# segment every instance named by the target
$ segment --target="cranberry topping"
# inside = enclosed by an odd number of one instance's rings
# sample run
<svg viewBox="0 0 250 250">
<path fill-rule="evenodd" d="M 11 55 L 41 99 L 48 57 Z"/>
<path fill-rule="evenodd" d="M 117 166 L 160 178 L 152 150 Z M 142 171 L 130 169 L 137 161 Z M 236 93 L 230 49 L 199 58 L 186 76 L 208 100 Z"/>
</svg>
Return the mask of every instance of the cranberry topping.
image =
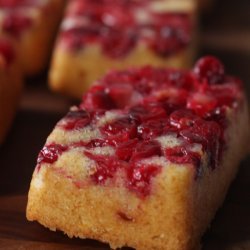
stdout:
<svg viewBox="0 0 250 250">
<path fill-rule="evenodd" d="M 194 73 L 174 70 L 155 69 L 150 67 L 145 67 L 138 69 L 131 69 L 127 71 L 112 72 L 99 81 L 98 85 L 93 86 L 85 96 L 79 109 L 70 112 L 61 124 L 64 124 L 64 129 L 81 129 L 87 126 L 94 128 L 99 124 L 103 124 L 97 128 L 100 133 L 100 137 L 86 142 L 77 142 L 69 147 L 84 147 L 85 155 L 96 162 L 95 171 L 90 177 L 94 184 L 105 184 L 115 178 L 117 173 L 122 177 L 126 187 L 141 197 L 147 196 L 151 191 L 151 184 L 154 177 L 160 173 L 161 166 L 151 164 L 152 157 L 164 157 L 170 162 L 177 164 L 187 164 L 196 168 L 197 176 L 201 176 L 201 156 L 206 155 L 212 170 L 218 166 L 222 151 L 225 147 L 224 132 L 228 122 L 226 115 L 228 108 L 236 109 L 241 101 L 241 87 L 238 81 L 231 77 L 225 76 L 222 84 L 208 84 L 207 80 L 199 81 Z M 111 155 L 97 155 L 90 153 L 93 148 L 111 146 L 115 152 Z M 116 114 L 113 119 L 105 123 L 98 123 L 98 120 L 103 118 L 107 111 Z M 169 149 L 170 145 L 164 145 L 163 141 L 165 136 L 173 136 L 174 146 Z M 199 144 L 200 152 L 193 151 L 194 144 Z M 176 139 L 178 144 L 174 143 Z"/>
<path fill-rule="evenodd" d="M 102 47 L 103 53 L 113 58 L 117 58 L 122 57 L 128 54 L 134 47 L 136 43 L 137 37 L 135 32 L 127 30 L 129 31 L 122 33 L 121 30 L 110 30 L 107 32 L 105 32 L 102 38 Z"/>
<path fill-rule="evenodd" d="M 1 39 L 0 42 L 0 56 L 1 54 L 4 58 L 6 62 L 7 66 L 11 64 L 15 58 L 15 53 L 12 47 L 8 41 L 6 40 Z"/>
<path fill-rule="evenodd" d="M 89 158 L 93 160 L 97 163 L 96 170 L 91 176 L 92 180 L 97 184 L 105 184 L 108 178 L 109 179 L 114 177 L 116 172 L 118 171 L 116 170 L 122 166 L 120 165 L 124 165 L 126 163 L 123 163 L 112 157 L 108 157 L 97 155 L 91 154 L 90 152 L 86 151 L 85 150 L 85 155 L 89 157 Z"/>
<path fill-rule="evenodd" d="M 84 47 L 84 44 L 87 43 L 95 41 L 98 34 L 98 28 L 96 27 L 80 28 L 76 27 L 77 28 L 72 28 L 68 30 L 63 32 L 60 36 L 61 40 L 63 40 L 66 45 L 67 43 L 67 47 L 71 48 L 72 50 L 76 51 Z"/>
<path fill-rule="evenodd" d="M 111 88 L 107 87 L 105 90 L 107 94 L 108 93 L 110 97 L 118 108 L 122 108 L 126 106 L 129 102 L 131 98 L 131 96 L 133 92 L 133 88 L 131 85 L 125 84 L 114 84 Z"/>
<path fill-rule="evenodd" d="M 84 103 L 80 106 L 87 109 L 95 110 L 93 109 L 111 109 L 116 107 L 115 103 L 114 102 L 111 98 L 110 96 L 105 89 L 101 86 L 97 85 L 98 86 L 94 86 L 91 91 L 88 92 L 84 97 Z"/>
<path fill-rule="evenodd" d="M 189 142 L 194 143 L 199 143 L 203 145 L 204 150 L 206 150 L 209 155 L 211 163 L 211 167 L 213 168 L 217 167 L 220 156 L 221 148 L 223 139 L 222 128 L 216 122 L 212 121 L 203 121 L 195 124 L 197 125 L 180 131 L 180 135 L 186 140 Z"/>
<path fill-rule="evenodd" d="M 184 147 L 183 146 L 181 147 L 167 148 L 165 151 L 167 159 L 174 163 L 181 164 L 187 164 L 187 163 L 195 165 L 197 167 L 199 167 L 201 158 L 200 154 L 199 154 L 195 152 L 189 151 Z"/>
<path fill-rule="evenodd" d="M 78 109 L 79 110 L 71 111 L 69 112 L 63 120 L 67 122 L 62 123 L 61 127 L 65 129 L 65 130 L 69 130 L 78 129 L 78 130 L 85 127 L 89 124 L 90 124 L 91 120 L 90 113 L 89 113 L 84 110 Z"/>
<path fill-rule="evenodd" d="M 56 144 L 52 143 L 54 144 L 45 145 L 43 149 L 40 151 L 37 162 L 39 166 L 40 165 L 43 163 L 47 163 L 52 164 L 58 160 L 58 158 L 63 152 L 68 150 L 68 148 L 69 147 L 58 144 Z"/>
<path fill-rule="evenodd" d="M 140 106 L 135 106 L 130 109 L 130 115 L 131 119 L 137 121 L 142 122 L 146 122 L 151 120 L 155 120 L 162 119 L 166 118 L 166 112 L 164 108 L 160 105 L 154 106 L 149 106 L 143 105 L 145 106 L 138 105 Z"/>
<path fill-rule="evenodd" d="M 183 128 L 193 127 L 197 122 L 201 121 L 201 118 L 193 113 L 191 110 L 185 109 L 180 109 L 182 110 L 177 110 L 173 112 L 170 116 L 170 124 L 175 127 L 179 129 L 185 129 Z"/>
<path fill-rule="evenodd" d="M 138 126 L 137 131 L 139 137 L 145 140 L 149 140 L 157 137 L 158 136 L 162 135 L 164 131 L 168 132 L 173 131 L 175 130 L 169 126 L 168 127 L 169 121 L 168 119 L 158 119 L 156 120 L 151 120 L 141 124 L 141 125 Z"/>
<path fill-rule="evenodd" d="M 161 148 L 158 142 L 154 141 L 146 141 L 144 142 L 138 143 L 134 149 L 131 159 L 131 161 L 138 161 L 142 159 L 148 158 L 154 156 L 161 156 L 162 152 L 161 153 Z"/>
<path fill-rule="evenodd" d="M 29 17 L 16 13 L 11 13 L 5 17 L 3 21 L 2 26 L 3 31 L 4 31 L 14 36 L 19 37 L 22 33 L 22 32 L 26 30 L 32 25 L 32 21 Z"/>
<path fill-rule="evenodd" d="M 142 41 L 150 46 L 154 52 L 162 56 L 168 56 L 184 48 L 189 44 L 191 35 L 191 21 L 188 15 L 181 13 L 166 13 L 162 14 L 152 10 L 150 6 L 150 1 L 102 1 L 78 0 L 72 2 L 69 6 L 66 19 L 75 20 L 76 25 L 67 29 L 67 25 L 62 27 L 61 38 L 63 44 L 70 49 L 81 49 L 88 43 L 100 43 L 104 54 L 112 58 L 117 58 L 124 57 L 129 54 L 131 50 L 135 47 L 138 41 Z M 143 23 L 138 16 L 138 10 L 140 13 L 142 9 L 147 18 Z M 85 21 L 78 22 L 80 17 Z"/>
<path fill-rule="evenodd" d="M 196 64 L 194 68 L 194 73 L 198 80 L 202 82 L 207 82 L 210 84 L 216 84 L 223 83 L 225 75 L 225 72 L 224 67 L 220 60 L 212 56 L 208 56 L 201 58 Z"/>
<path fill-rule="evenodd" d="M 138 143 L 140 141 L 136 138 L 126 142 L 122 143 L 118 146 L 116 150 L 116 154 L 119 159 L 124 161 L 128 161 L 130 160 L 133 153 L 134 149 Z"/>
<path fill-rule="evenodd" d="M 190 41 L 190 29 L 188 19 L 189 17 L 185 15 L 167 14 L 156 14 L 155 17 L 159 25 L 154 27 L 156 31 L 156 39 L 153 39 L 151 45 L 152 49 L 160 55 L 164 57 L 171 55 L 175 52 L 180 50 L 188 45 Z"/>
<path fill-rule="evenodd" d="M 152 165 L 144 165 L 140 163 L 139 164 L 137 163 L 138 164 L 133 164 L 129 169 L 127 173 L 128 183 L 127 185 L 130 190 L 134 192 L 139 196 L 143 198 L 149 195 L 151 191 L 151 186 L 152 178 L 159 174 L 161 172 L 161 168 L 160 166 L 151 164 Z"/>
</svg>

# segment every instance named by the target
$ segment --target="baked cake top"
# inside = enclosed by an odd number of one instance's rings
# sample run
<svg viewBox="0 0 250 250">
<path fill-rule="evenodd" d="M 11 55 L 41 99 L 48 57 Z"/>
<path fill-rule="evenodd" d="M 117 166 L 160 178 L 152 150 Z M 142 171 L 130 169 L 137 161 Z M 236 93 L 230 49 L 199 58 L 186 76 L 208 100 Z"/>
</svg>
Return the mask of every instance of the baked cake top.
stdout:
<svg viewBox="0 0 250 250">
<path fill-rule="evenodd" d="M 139 68 L 122 71 L 113 71 L 100 80 L 84 95 L 83 100 L 79 107 L 73 107 L 67 115 L 57 125 L 55 129 L 49 137 L 45 146 L 40 153 L 38 159 L 37 172 L 43 165 L 56 166 L 58 162 L 73 152 L 79 152 L 83 163 L 79 165 L 77 172 L 84 171 L 85 177 L 81 179 L 78 174 L 74 175 L 69 166 L 61 163 L 59 172 L 71 179 L 79 186 L 87 180 L 91 183 L 98 185 L 106 185 L 113 184 L 122 171 L 124 185 L 131 191 L 142 197 L 150 195 L 152 178 L 161 172 L 163 168 L 170 164 L 182 167 L 196 168 L 196 178 L 202 177 L 202 168 L 216 169 L 219 164 L 223 150 L 226 144 L 225 131 L 229 123 L 228 114 L 242 105 L 243 97 L 242 89 L 240 80 L 225 74 L 224 65 L 217 59 L 209 55 L 199 60 L 192 71 L 184 71 L 173 69 L 163 69 L 148 67 Z"/>
<path fill-rule="evenodd" d="M 192 26 L 190 11 L 176 10 L 170 10 L 166 6 L 166 1 L 156 0 L 157 1 L 143 0 L 124 0 L 120 1 L 100 0 L 71 0 L 68 6 L 64 20 L 61 27 L 61 33 L 59 39 L 59 45 L 73 51 L 81 49 L 90 44 L 99 44 L 104 54 L 113 58 L 118 58 L 126 56 L 139 42 L 151 48 L 154 52 L 163 57 L 171 55 L 184 49 L 190 43 Z"/>
</svg>

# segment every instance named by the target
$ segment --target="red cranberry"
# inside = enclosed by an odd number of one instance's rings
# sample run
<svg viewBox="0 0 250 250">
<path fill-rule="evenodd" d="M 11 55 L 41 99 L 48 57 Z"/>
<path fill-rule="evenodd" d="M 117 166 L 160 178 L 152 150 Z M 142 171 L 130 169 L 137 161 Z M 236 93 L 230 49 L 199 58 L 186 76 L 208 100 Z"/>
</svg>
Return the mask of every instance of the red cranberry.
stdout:
<svg viewBox="0 0 250 250">
<path fill-rule="evenodd" d="M 119 145 L 116 150 L 116 154 L 118 158 L 125 161 L 129 161 L 138 142 L 138 141 L 137 137 L 136 139 L 131 140 L 127 142 L 125 142 Z"/>
<path fill-rule="evenodd" d="M 80 110 L 74 111 L 70 111 L 66 116 L 64 119 L 63 129 L 70 130 L 79 129 L 83 128 L 89 124 L 90 124 L 91 120 L 90 114 L 88 112 L 78 109 Z"/>
<path fill-rule="evenodd" d="M 198 167 L 199 167 L 200 163 L 201 157 L 198 153 L 189 151 L 184 147 L 176 147 L 172 148 L 167 148 L 165 151 L 167 159 L 174 163 L 179 164 L 192 164 Z"/>
<path fill-rule="evenodd" d="M 107 109 L 105 110 L 111 109 L 116 107 L 115 104 L 109 95 L 102 86 L 94 86 L 83 98 L 84 101 L 83 102 L 81 106 L 81 107 L 92 110 L 101 109 Z"/>
<path fill-rule="evenodd" d="M 176 28 L 168 27 L 161 27 L 156 35 L 156 38 L 153 44 L 152 45 L 153 50 L 154 50 L 160 55 L 164 57 L 166 57 L 174 53 L 175 53 L 185 46 L 186 46 L 188 42 L 184 41 L 182 41 L 182 39 L 179 35 L 180 31 L 176 30 Z"/>
<path fill-rule="evenodd" d="M 119 119 L 111 123 L 107 124 L 103 127 L 101 129 L 102 132 L 108 135 L 111 135 L 124 134 L 128 135 L 128 138 L 134 138 L 136 135 L 136 127 L 134 123 L 127 117 L 125 117 L 120 119 Z"/>
<path fill-rule="evenodd" d="M 173 71 L 169 76 L 169 80 L 171 84 L 172 85 L 179 88 L 183 88 L 189 90 L 191 90 L 193 87 L 193 80 L 192 75 L 186 72 L 180 72 L 179 70 L 177 71 Z"/>
<path fill-rule="evenodd" d="M 157 30 L 156 32 L 156 37 L 152 44 L 152 48 L 160 55 L 165 57 L 175 53 L 185 47 L 190 41 L 190 21 L 188 15 L 176 14 L 167 14 L 158 14 L 154 16 L 156 24 L 157 25 L 153 28 Z"/>
<path fill-rule="evenodd" d="M 2 27 L 4 31 L 15 36 L 19 37 L 22 33 L 22 32 L 26 30 L 32 25 L 32 21 L 29 17 L 20 15 L 16 13 L 11 14 L 7 15 L 3 21 Z"/>
<path fill-rule="evenodd" d="M 145 140 L 150 139 L 152 139 L 156 137 L 161 135 L 165 129 L 165 128 L 168 123 L 168 119 L 160 119 L 156 120 L 150 120 L 146 122 L 141 124 L 137 129 L 138 134 L 141 138 Z"/>
<path fill-rule="evenodd" d="M 136 147 L 133 152 L 131 159 L 133 161 L 138 161 L 145 158 L 149 158 L 153 156 L 161 156 L 161 148 L 158 142 L 156 141 L 147 141 L 139 143 L 138 143 Z"/>
<path fill-rule="evenodd" d="M 190 110 L 184 109 L 180 110 L 177 110 L 173 112 L 170 116 L 170 124 L 173 126 L 179 128 L 177 129 L 181 129 L 194 126 L 194 125 L 197 121 L 202 120 Z"/>
<path fill-rule="evenodd" d="M 123 57 L 129 53 L 134 47 L 136 43 L 137 38 L 135 33 L 130 31 L 124 32 L 124 33 L 120 30 L 109 30 L 103 34 L 102 37 L 102 47 L 104 54 L 105 54 L 113 58 L 118 58 Z"/>
<path fill-rule="evenodd" d="M 207 91 L 207 93 L 197 93 L 192 96 L 189 97 L 191 98 L 188 98 L 186 106 L 187 106 L 187 108 L 192 110 L 198 115 L 202 117 L 206 117 L 207 113 L 209 113 L 213 111 L 218 105 L 218 99 Z"/>
<path fill-rule="evenodd" d="M 216 84 L 223 83 L 225 75 L 225 71 L 224 66 L 220 60 L 215 57 L 211 56 L 208 56 L 201 58 L 196 64 L 193 70 L 194 74 L 197 78 L 198 80 L 202 82 L 206 81 L 210 84 Z"/>
<path fill-rule="evenodd" d="M 105 9 L 101 8 L 102 11 L 101 16 L 102 22 L 106 25 L 110 27 L 114 27 L 118 28 L 123 29 L 134 24 L 133 16 L 128 12 L 124 12 L 123 10 L 123 6 L 115 4 L 112 1 L 112 5 L 108 3 Z M 126 3 L 128 4 L 124 6 L 128 6 L 129 2 Z"/>
<path fill-rule="evenodd" d="M 218 161 L 220 156 L 220 145 L 222 145 L 222 138 L 223 134 L 222 133 L 221 128 L 216 122 L 212 121 L 204 121 L 199 124 L 196 124 L 196 126 L 180 131 L 180 135 L 186 140 L 189 142 L 194 143 L 200 143 L 204 146 L 203 147 L 207 152 L 210 157 L 211 164 L 212 168 L 214 168 L 218 165 Z"/>
<path fill-rule="evenodd" d="M 38 164 L 39 165 L 43 163 L 47 163 L 52 164 L 58 160 L 58 158 L 63 152 L 68 150 L 68 147 L 63 145 L 52 143 L 54 144 L 46 145 L 44 147 L 39 154 L 37 162 Z"/>
<path fill-rule="evenodd" d="M 129 114 L 132 120 L 134 120 L 140 122 L 145 122 L 151 120 L 161 119 L 165 119 L 167 117 L 165 109 L 160 106 L 161 105 L 153 106 L 149 107 L 151 106 L 146 107 L 144 104 L 144 106 L 138 105 L 139 106 L 135 106 L 130 109 Z"/>
<path fill-rule="evenodd" d="M 86 151 L 85 150 L 85 155 L 96 162 L 97 163 L 96 167 L 96 171 L 90 176 L 93 181 L 97 184 L 103 184 L 108 180 L 106 179 L 112 178 L 115 176 L 115 172 L 116 174 L 118 168 L 122 166 L 122 163 L 111 157 L 102 156 L 98 155 L 91 154 L 90 152 Z"/>
<path fill-rule="evenodd" d="M 184 138 L 193 143 L 203 143 L 205 147 L 206 146 L 211 142 L 220 138 L 221 132 L 220 126 L 215 122 L 213 121 L 202 121 L 202 120 L 198 122 L 200 123 L 196 123 L 195 126 L 190 127 L 180 131 L 180 135 Z"/>
<path fill-rule="evenodd" d="M 5 40 L 0 40 L 0 54 L 3 55 L 3 56 L 6 61 L 7 65 L 11 64 L 15 58 L 15 54 L 13 49 L 9 42 Z"/>
<path fill-rule="evenodd" d="M 128 84 L 116 84 L 106 88 L 106 93 L 108 93 L 111 98 L 114 102 L 117 107 L 119 108 L 123 108 L 129 103 L 133 90 L 132 86 Z"/>
<path fill-rule="evenodd" d="M 134 192 L 138 195 L 143 198 L 150 194 L 151 190 L 151 186 L 152 178 L 154 177 L 161 172 L 161 167 L 156 165 L 150 165 L 134 164 L 129 168 L 127 173 L 128 183 L 127 185 L 130 190 Z"/>
</svg>

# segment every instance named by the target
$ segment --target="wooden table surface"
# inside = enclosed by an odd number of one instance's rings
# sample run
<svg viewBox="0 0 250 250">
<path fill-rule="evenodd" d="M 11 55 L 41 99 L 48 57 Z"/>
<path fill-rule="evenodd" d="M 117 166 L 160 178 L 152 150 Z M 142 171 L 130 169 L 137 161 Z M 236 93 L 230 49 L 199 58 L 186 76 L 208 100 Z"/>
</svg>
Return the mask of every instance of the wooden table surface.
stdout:
<svg viewBox="0 0 250 250">
<path fill-rule="evenodd" d="M 26 221 L 25 210 L 30 179 L 35 165 L 37 155 L 44 143 L 47 136 L 55 124 L 65 113 L 73 102 L 64 97 L 50 93 L 46 86 L 46 75 L 35 79 L 29 80 L 22 97 L 21 105 L 11 131 L 5 143 L 0 149 L 0 249 L 47 249 L 79 249 L 90 250 L 109 249 L 107 245 L 90 240 L 70 239 L 59 232 L 51 232 L 38 224 Z M 204 19 L 202 27 L 201 46 L 200 54 L 216 54 L 224 61 L 229 72 L 240 76 L 246 84 L 248 96 L 250 96 L 250 0 L 240 0 L 236 2 L 232 0 L 218 0 L 214 8 Z M 250 156 L 241 165 L 239 173 L 230 190 L 223 206 L 218 212 L 210 228 L 204 236 L 203 241 L 203 250 L 250 250 Z"/>
</svg>

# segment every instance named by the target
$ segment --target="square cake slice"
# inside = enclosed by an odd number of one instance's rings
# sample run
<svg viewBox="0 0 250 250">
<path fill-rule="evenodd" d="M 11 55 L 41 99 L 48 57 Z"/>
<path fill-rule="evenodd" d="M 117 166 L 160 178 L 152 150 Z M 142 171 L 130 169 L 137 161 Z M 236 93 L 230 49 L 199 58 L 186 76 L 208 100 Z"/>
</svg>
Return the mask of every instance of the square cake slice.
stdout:
<svg viewBox="0 0 250 250">
<path fill-rule="evenodd" d="M 24 72 L 28 75 L 33 75 L 38 73 L 42 70 L 44 70 L 48 63 L 51 52 L 54 39 L 56 35 L 56 31 L 59 25 L 65 3 L 65 0 L 0 0 L 0 32 L 10 38 L 15 42 L 17 51 L 19 52 Z"/>
<path fill-rule="evenodd" d="M 73 0 L 69 2 L 59 33 L 50 71 L 50 86 L 54 90 L 76 98 L 81 98 L 83 92 L 87 90 L 94 80 L 101 77 L 108 69 L 122 69 L 132 66 L 152 65 L 157 66 L 191 67 L 193 54 L 196 12 L 196 1 L 156 0 L 149 0 L 109 1 Z"/>
<path fill-rule="evenodd" d="M 3 141 L 10 127 L 12 121 L 14 117 L 19 100 L 22 88 L 23 83 L 22 82 L 22 78 L 20 69 L 20 65 L 18 63 L 15 51 L 9 40 L 4 38 L 0 38 L 0 146 Z"/>
<path fill-rule="evenodd" d="M 237 171 L 240 161 L 244 157 L 248 135 L 248 117 L 247 104 L 240 79 L 225 74 L 223 64 L 216 58 L 209 56 L 199 60 L 192 71 L 147 67 L 137 68 L 121 71 L 113 71 L 97 82 L 85 95 L 79 107 L 73 107 L 70 111 L 57 125 L 48 138 L 44 147 L 39 154 L 37 164 L 31 183 L 28 200 L 27 211 L 27 220 L 36 221 L 52 230 L 61 230 L 70 237 L 90 238 L 109 243 L 113 249 L 127 246 L 142 250 L 190 250 L 197 247 L 202 236 L 225 197 L 227 190 Z"/>
</svg>

